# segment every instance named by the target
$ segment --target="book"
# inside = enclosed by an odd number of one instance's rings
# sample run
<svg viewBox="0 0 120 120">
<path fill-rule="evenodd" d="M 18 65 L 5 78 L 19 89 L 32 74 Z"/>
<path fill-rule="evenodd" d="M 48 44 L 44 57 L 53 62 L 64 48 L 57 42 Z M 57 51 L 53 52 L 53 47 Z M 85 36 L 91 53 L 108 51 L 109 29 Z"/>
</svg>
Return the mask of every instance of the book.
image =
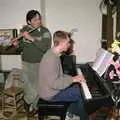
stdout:
<svg viewBox="0 0 120 120">
<path fill-rule="evenodd" d="M 97 75 L 102 76 L 108 67 L 111 63 L 113 59 L 113 57 L 114 55 L 108 51 L 102 48 L 100 48 L 97 53 L 95 61 L 94 61 L 92 66 L 93 70 L 94 70 L 99 74 Z"/>
</svg>

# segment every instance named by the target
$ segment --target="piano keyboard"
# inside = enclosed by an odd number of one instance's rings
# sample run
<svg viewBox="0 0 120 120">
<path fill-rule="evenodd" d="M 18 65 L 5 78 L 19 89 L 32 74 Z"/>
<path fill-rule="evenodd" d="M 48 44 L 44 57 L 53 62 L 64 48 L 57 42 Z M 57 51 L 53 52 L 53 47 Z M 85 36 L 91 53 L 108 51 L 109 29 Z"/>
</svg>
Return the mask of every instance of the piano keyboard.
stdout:
<svg viewBox="0 0 120 120">
<path fill-rule="evenodd" d="M 81 82 L 81 84 L 85 98 L 88 99 L 92 99 L 92 96 L 86 83 L 87 82 Z M 79 67 L 77 70 L 78 74 L 82 74 L 81 70 L 80 69 Z"/>
<path fill-rule="evenodd" d="M 81 83 L 83 90 L 84 94 L 86 99 L 92 99 L 92 96 L 86 83 L 84 82 Z"/>
<path fill-rule="evenodd" d="M 93 88 L 90 90 L 93 98 L 97 98 L 102 96 L 102 94 L 101 94 L 99 89 L 97 88 Z"/>
</svg>

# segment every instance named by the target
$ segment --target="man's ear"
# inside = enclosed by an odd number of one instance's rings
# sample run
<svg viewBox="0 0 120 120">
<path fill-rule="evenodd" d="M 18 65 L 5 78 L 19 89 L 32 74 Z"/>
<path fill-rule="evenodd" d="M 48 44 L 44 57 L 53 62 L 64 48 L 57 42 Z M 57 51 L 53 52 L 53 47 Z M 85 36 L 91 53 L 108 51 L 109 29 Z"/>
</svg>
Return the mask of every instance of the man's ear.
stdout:
<svg viewBox="0 0 120 120">
<path fill-rule="evenodd" d="M 31 23 L 28 19 L 28 24 L 32 24 Z"/>
</svg>

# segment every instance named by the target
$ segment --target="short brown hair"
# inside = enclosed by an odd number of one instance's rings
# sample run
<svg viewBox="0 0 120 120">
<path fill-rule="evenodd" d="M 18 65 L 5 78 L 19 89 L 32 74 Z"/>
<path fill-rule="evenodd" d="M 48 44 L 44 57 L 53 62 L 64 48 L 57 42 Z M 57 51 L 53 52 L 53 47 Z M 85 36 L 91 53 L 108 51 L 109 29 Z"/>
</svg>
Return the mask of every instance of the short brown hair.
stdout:
<svg viewBox="0 0 120 120">
<path fill-rule="evenodd" d="M 59 44 L 59 41 L 63 39 L 67 39 L 69 36 L 68 32 L 62 31 L 56 31 L 53 35 L 53 41 L 55 46 Z"/>
<path fill-rule="evenodd" d="M 30 21 L 31 23 L 31 18 L 32 20 L 35 16 L 36 18 L 36 15 L 40 15 L 39 16 L 41 20 L 41 14 L 36 10 L 32 10 L 28 11 L 28 12 L 26 16 L 26 21 L 28 25 L 31 24 L 27 21 Z"/>
</svg>

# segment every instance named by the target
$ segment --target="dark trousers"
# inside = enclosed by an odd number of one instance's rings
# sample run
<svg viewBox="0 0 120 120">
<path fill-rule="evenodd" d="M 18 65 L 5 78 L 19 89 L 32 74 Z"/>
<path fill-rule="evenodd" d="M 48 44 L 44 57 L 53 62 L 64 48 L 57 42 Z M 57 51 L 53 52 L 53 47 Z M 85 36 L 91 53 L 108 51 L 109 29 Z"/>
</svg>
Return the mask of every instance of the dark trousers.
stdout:
<svg viewBox="0 0 120 120">
<path fill-rule="evenodd" d="M 85 111 L 82 99 L 81 94 L 80 86 L 77 84 L 75 84 L 65 89 L 60 92 L 55 96 L 54 97 L 52 100 L 57 101 L 66 101 L 64 102 L 68 101 L 66 102 L 71 102 L 70 107 L 69 105 L 68 112 L 69 112 L 73 114 L 75 114 L 79 116 L 80 116 L 80 120 L 88 120 L 88 116 L 86 112 Z"/>
</svg>

